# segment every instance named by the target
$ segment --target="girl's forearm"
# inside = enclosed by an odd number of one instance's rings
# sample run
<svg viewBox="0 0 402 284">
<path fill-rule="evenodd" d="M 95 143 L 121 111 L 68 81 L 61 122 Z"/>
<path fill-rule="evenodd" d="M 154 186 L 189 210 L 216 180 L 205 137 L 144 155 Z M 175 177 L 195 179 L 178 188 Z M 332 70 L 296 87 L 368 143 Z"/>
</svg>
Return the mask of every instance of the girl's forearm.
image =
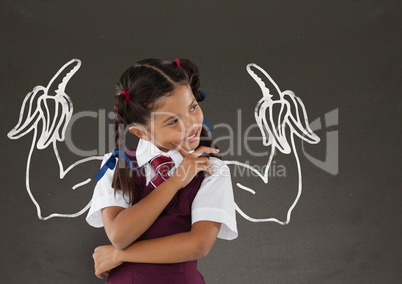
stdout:
<svg viewBox="0 0 402 284">
<path fill-rule="evenodd" d="M 163 183 L 152 191 L 149 195 L 134 205 L 124 210 L 120 209 L 116 216 L 116 213 L 109 214 L 114 209 L 106 208 L 102 210 L 102 216 L 106 232 L 112 244 L 119 249 L 123 249 L 132 243 L 150 227 L 168 204 L 180 188 L 180 185 L 176 183 L 174 179 L 168 179 Z"/>
<path fill-rule="evenodd" d="M 202 221 L 194 224 L 192 229 L 190 232 L 180 233 L 164 237 L 141 241 L 136 242 L 123 250 L 115 250 L 115 256 L 117 261 L 122 262 L 161 263 L 175 263 L 193 260 L 201 258 L 207 255 L 214 243 L 218 234 L 221 224 L 208 221 Z"/>
<path fill-rule="evenodd" d="M 122 250 L 116 250 L 116 257 L 119 262 L 130 262 L 153 263 L 175 263 L 193 260 L 202 257 L 196 245 L 191 239 L 190 233 L 181 233 L 166 237 L 142 241 L 137 242 Z"/>
</svg>

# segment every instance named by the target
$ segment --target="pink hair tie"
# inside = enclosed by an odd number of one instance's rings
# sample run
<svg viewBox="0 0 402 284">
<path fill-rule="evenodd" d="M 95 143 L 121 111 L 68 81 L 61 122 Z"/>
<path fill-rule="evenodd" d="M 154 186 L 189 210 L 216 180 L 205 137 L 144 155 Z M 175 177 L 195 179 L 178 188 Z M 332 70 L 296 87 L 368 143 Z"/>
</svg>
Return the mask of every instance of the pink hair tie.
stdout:
<svg viewBox="0 0 402 284">
<path fill-rule="evenodd" d="M 181 67 L 180 62 L 180 60 L 176 58 L 176 59 L 173 60 L 173 62 L 176 66 L 180 68 Z"/>
<path fill-rule="evenodd" d="M 119 95 L 124 95 L 125 101 L 125 102 L 129 102 L 131 97 L 130 94 L 127 90 L 122 90 L 124 91 L 121 91 Z"/>
</svg>

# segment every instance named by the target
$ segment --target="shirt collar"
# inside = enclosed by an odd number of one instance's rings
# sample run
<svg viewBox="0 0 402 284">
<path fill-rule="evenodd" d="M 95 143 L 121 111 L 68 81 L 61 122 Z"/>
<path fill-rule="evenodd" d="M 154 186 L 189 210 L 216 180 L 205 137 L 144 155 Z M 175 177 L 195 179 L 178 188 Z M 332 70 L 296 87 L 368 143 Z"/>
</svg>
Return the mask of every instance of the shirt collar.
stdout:
<svg viewBox="0 0 402 284">
<path fill-rule="evenodd" d="M 176 167 L 182 162 L 183 158 L 176 148 L 175 150 L 170 150 L 167 152 L 163 152 L 150 141 L 142 140 L 144 139 L 139 139 L 139 141 L 136 152 L 136 159 L 139 167 L 143 166 L 156 156 L 161 155 L 171 157 Z"/>
</svg>

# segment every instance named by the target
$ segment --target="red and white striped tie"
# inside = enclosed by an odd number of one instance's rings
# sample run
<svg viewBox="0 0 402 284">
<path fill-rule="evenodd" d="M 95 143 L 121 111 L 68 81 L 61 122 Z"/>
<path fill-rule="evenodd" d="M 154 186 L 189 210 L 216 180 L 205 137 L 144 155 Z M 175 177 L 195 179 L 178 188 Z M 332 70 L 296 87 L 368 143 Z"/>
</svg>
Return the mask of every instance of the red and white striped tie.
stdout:
<svg viewBox="0 0 402 284">
<path fill-rule="evenodd" d="M 168 173 L 174 166 L 174 162 L 173 161 L 170 157 L 161 155 L 159 155 L 155 157 L 150 161 L 150 164 L 155 171 L 155 176 L 152 178 L 151 183 L 154 187 L 155 188 L 161 184 L 164 181 L 169 178 Z"/>
</svg>

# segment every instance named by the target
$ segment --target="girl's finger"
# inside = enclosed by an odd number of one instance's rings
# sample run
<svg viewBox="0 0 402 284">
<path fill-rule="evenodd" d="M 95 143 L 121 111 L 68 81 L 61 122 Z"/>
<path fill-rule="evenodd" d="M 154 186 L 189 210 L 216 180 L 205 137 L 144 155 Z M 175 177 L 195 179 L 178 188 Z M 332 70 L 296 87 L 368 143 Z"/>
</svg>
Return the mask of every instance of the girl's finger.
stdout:
<svg viewBox="0 0 402 284">
<path fill-rule="evenodd" d="M 201 157 L 203 158 L 198 158 L 196 163 L 197 163 L 199 169 L 206 171 L 208 170 L 206 169 L 211 169 L 212 167 L 212 165 L 210 161 L 207 157 Z"/>
<path fill-rule="evenodd" d="M 188 153 L 188 151 L 183 148 L 180 144 L 175 145 L 177 144 L 174 145 L 178 148 L 177 149 L 179 152 L 183 157 L 187 157 L 188 156 L 192 154 Z"/>
<path fill-rule="evenodd" d="M 108 277 L 109 273 L 110 272 L 106 272 L 102 273 L 102 275 L 103 279 L 104 277 Z"/>
<path fill-rule="evenodd" d="M 103 279 L 103 275 L 100 273 L 95 272 L 96 277 L 100 278 L 98 279 Z"/>
<path fill-rule="evenodd" d="M 200 147 L 192 153 L 194 155 L 198 157 L 201 156 L 206 153 L 219 153 L 219 149 L 203 146 Z"/>
<path fill-rule="evenodd" d="M 199 159 L 203 160 L 206 166 L 211 167 L 212 165 L 212 164 L 208 157 L 200 157 Z"/>
<path fill-rule="evenodd" d="M 213 171 L 212 173 L 212 169 L 211 166 L 207 165 L 205 165 L 205 167 L 204 171 L 205 171 L 210 175 L 212 175 Z"/>
</svg>

